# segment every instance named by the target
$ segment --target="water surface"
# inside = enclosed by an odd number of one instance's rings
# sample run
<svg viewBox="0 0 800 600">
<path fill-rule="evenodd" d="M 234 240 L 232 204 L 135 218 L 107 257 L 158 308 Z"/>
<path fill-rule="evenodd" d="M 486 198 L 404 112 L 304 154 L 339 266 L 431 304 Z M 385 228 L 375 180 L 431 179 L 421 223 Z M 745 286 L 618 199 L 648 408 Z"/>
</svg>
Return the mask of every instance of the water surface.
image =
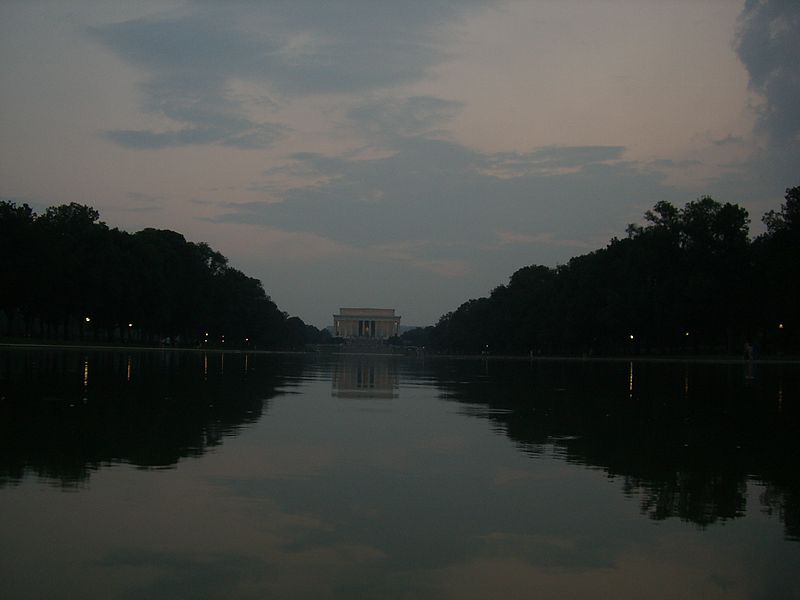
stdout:
<svg viewBox="0 0 800 600">
<path fill-rule="evenodd" d="M 0 523 L 4 598 L 643 598 L 793 598 L 800 589 L 800 478 L 798 471 L 800 371 L 797 365 L 525 361 L 511 362 L 136 351 L 6 350 L 0 350 Z"/>
</svg>

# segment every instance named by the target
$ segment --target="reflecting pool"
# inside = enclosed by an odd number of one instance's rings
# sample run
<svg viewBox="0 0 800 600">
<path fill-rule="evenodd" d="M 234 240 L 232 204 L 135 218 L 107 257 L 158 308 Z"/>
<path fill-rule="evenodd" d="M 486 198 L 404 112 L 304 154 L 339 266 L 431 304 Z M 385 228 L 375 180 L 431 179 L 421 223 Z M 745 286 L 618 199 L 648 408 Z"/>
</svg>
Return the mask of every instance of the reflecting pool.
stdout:
<svg viewBox="0 0 800 600">
<path fill-rule="evenodd" d="M 800 365 L 734 363 L 444 360 L 366 356 L 305 356 L 174 351 L 113 351 L 0 348 L 0 517 L 2 598 L 315 598 L 793 598 L 800 586 Z"/>
</svg>

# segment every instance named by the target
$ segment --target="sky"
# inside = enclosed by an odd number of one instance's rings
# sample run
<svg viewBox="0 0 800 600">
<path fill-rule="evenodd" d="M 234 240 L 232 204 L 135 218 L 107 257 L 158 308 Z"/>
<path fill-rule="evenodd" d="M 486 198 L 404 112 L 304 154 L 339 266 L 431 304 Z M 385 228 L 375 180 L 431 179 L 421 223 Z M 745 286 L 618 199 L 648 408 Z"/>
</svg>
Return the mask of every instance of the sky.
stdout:
<svg viewBox="0 0 800 600">
<path fill-rule="evenodd" d="M 524 265 L 555 266 L 605 245 L 661 199 L 679 206 L 706 195 L 747 208 L 753 235 L 763 232 L 762 214 L 781 205 L 785 188 L 800 185 L 800 3 L 795 0 L 234 0 L 223 2 L 204 0 L 0 0 L 0 199 L 29 204 L 40 213 L 48 206 L 76 202 L 94 207 L 108 225 L 132 232 L 148 227 L 176 230 L 195 243 L 205 241 L 228 257 L 231 265 L 258 279 L 281 309 L 319 327 L 332 324 L 332 314 L 347 306 L 396 308 L 404 325 L 428 325 L 469 299 L 486 295 Z"/>
</svg>

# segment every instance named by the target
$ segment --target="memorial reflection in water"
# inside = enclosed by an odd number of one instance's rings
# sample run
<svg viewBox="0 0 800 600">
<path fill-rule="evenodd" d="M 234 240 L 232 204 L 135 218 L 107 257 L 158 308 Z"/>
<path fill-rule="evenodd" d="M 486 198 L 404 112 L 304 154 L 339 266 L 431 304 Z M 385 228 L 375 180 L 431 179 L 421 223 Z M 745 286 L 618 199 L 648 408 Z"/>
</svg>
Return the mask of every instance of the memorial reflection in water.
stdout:
<svg viewBox="0 0 800 600">
<path fill-rule="evenodd" d="M 399 378 L 396 360 L 384 357 L 365 355 L 367 356 L 346 356 L 335 362 L 332 368 L 332 395 L 341 398 L 383 398 L 390 399 L 398 396 Z"/>
<path fill-rule="evenodd" d="M 424 360 L 377 356 L 307 357 L 235 353 L 0 350 L 0 518 L 7 560 L 0 564 L 5 597 L 203 598 L 314 597 L 564 597 L 791 597 L 800 586 L 800 476 L 795 463 L 800 451 L 799 366 L 724 364 L 554 361 Z"/>
</svg>

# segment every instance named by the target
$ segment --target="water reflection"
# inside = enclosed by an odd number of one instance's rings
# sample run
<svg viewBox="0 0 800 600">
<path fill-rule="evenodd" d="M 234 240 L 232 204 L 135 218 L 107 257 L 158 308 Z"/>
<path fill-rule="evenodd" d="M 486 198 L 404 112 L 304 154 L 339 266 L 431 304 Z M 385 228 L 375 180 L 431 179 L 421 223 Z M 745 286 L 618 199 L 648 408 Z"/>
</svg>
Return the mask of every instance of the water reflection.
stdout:
<svg viewBox="0 0 800 600">
<path fill-rule="evenodd" d="M 106 464 L 125 462 L 141 467 L 172 467 L 183 457 L 200 455 L 246 424 L 256 421 L 285 378 L 303 367 L 233 355 L 227 360 L 243 362 L 245 366 L 234 374 L 225 374 L 223 355 L 167 352 L 97 352 L 85 354 L 60 350 L 33 350 L 29 351 L 0 351 L 0 388 L 2 419 L 0 426 L 0 485 L 18 482 L 30 472 L 65 486 L 75 485 L 87 479 L 93 471 Z M 219 369 L 209 369 L 209 358 L 217 362 Z"/>
<path fill-rule="evenodd" d="M 366 356 L 343 356 L 334 363 L 332 374 L 332 396 L 342 398 L 380 398 L 389 399 L 397 397 L 397 390 L 399 386 L 399 376 L 396 362 L 385 357 L 365 355 Z"/>
<path fill-rule="evenodd" d="M 83 378 L 84 394 L 88 393 L 89 375 L 89 358 L 87 355 L 84 359 L 83 374 Z"/>
<path fill-rule="evenodd" d="M 567 362 L 433 361 L 402 363 L 381 356 L 343 357 L 322 369 L 330 375 L 331 396 L 352 399 L 397 399 L 401 374 L 410 380 L 434 382 L 442 399 L 462 403 L 461 413 L 489 420 L 494 430 L 511 439 L 522 452 L 536 458 L 550 452 L 570 463 L 600 468 L 619 482 L 621 494 L 637 499 L 642 513 L 657 521 L 676 517 L 704 527 L 715 522 L 740 518 L 752 502 L 783 520 L 788 538 L 800 539 L 800 477 L 793 461 L 800 454 L 799 381 L 797 365 L 762 365 L 757 374 L 739 365 Z M 182 457 L 198 456 L 262 415 L 267 401 L 309 369 L 301 360 L 277 360 L 273 357 L 232 354 L 161 352 L 73 352 L 40 350 L 0 352 L 1 429 L 0 484 L 17 483 L 29 472 L 67 486 L 82 482 L 103 465 L 124 461 L 140 467 L 174 466 Z M 766 487 L 758 499 L 748 497 L 748 481 L 762 482 Z"/>
<path fill-rule="evenodd" d="M 634 384 L 634 363 L 631 361 L 629 364 L 629 398 L 633 398 Z"/>
<path fill-rule="evenodd" d="M 742 517 L 751 498 L 747 497 L 748 481 L 764 482 L 766 492 L 757 500 L 765 512 L 778 514 L 785 525 L 787 538 L 800 539 L 800 473 L 792 464 L 800 452 L 800 420 L 798 416 L 800 374 L 796 365 L 763 365 L 755 379 L 743 377 L 740 365 L 635 363 L 543 362 L 529 364 L 495 363 L 489 375 L 475 376 L 478 365 L 467 362 L 429 365 L 438 375 L 441 397 L 464 403 L 463 413 L 488 419 L 524 452 L 536 456 L 552 450 L 570 462 L 602 469 L 620 482 L 622 494 L 639 498 L 641 511 L 656 521 L 676 517 L 703 527 L 718 521 Z"/>
<path fill-rule="evenodd" d="M 0 568 L 6 597 L 57 597 L 67 588 L 74 597 L 132 598 L 395 597 L 413 598 L 560 597 L 786 597 L 800 582 L 795 566 L 800 545 L 782 540 L 780 529 L 797 536 L 797 371 L 782 367 L 763 367 L 748 384 L 741 366 L 683 364 L 402 360 L 370 356 L 334 358 L 226 354 L 165 352 L 24 352 L 9 356 L 0 351 L 1 436 L 0 473 L 7 486 L 0 495 L 0 518 L 8 559 Z M 35 480 L 30 473 L 62 485 L 80 485 L 79 493 L 62 493 Z M 122 462 L 145 468 L 107 468 Z"/>
</svg>

